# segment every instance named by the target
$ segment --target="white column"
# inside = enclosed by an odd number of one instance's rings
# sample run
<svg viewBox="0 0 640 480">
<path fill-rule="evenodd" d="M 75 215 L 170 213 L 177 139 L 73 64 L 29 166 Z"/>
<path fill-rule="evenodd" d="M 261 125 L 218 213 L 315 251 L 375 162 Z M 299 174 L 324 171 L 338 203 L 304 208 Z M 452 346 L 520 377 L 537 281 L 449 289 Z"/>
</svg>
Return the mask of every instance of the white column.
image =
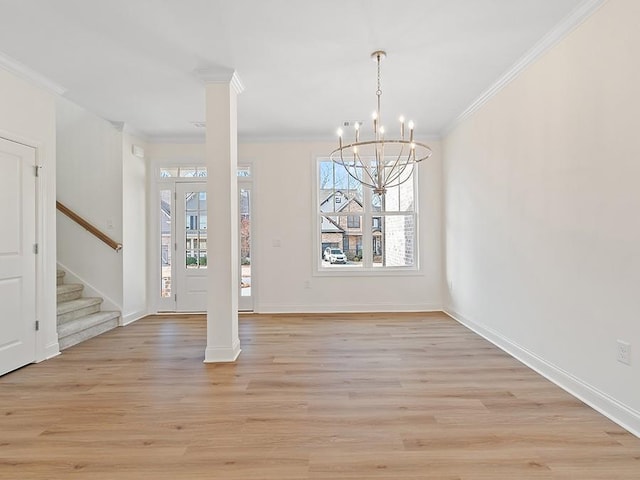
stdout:
<svg viewBox="0 0 640 480">
<path fill-rule="evenodd" d="M 204 362 L 234 362 L 241 352 L 238 331 L 238 300 L 239 266 L 237 175 L 237 95 L 243 91 L 243 87 L 235 71 L 216 71 L 199 72 L 206 85 L 206 159 L 208 170 L 208 201 L 208 224 L 207 255 L 210 260 L 208 264 L 207 343 Z"/>
</svg>

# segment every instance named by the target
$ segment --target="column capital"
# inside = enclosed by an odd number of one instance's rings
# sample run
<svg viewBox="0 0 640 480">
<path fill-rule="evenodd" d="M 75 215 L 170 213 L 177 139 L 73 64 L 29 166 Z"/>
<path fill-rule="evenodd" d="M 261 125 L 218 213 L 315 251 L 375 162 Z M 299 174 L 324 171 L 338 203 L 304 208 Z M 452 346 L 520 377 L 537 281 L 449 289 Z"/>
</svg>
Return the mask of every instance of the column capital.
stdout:
<svg viewBox="0 0 640 480">
<path fill-rule="evenodd" d="M 206 85 L 211 84 L 230 84 L 234 89 L 237 95 L 243 92 L 245 88 L 236 71 L 232 69 L 221 67 L 211 67 L 209 68 L 200 69 L 195 71 L 196 76 Z"/>
</svg>

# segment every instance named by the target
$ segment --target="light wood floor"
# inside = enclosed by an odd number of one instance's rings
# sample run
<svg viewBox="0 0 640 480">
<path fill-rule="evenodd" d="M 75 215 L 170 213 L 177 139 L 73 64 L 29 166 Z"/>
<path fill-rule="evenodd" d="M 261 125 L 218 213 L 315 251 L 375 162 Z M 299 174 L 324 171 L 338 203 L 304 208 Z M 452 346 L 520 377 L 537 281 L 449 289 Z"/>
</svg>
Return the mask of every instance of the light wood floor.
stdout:
<svg viewBox="0 0 640 480">
<path fill-rule="evenodd" d="M 151 316 L 69 349 L 57 358 L 0 377 L 0 479 L 280 479 L 451 479 L 519 480 L 524 479 L 640 479 L 640 441 L 443 314 L 395 314 L 389 315 L 304 316 L 242 316 L 240 321 L 242 353 L 236 364 L 215 365 L 202 363 L 205 344 L 205 320 L 199 316 Z"/>
</svg>

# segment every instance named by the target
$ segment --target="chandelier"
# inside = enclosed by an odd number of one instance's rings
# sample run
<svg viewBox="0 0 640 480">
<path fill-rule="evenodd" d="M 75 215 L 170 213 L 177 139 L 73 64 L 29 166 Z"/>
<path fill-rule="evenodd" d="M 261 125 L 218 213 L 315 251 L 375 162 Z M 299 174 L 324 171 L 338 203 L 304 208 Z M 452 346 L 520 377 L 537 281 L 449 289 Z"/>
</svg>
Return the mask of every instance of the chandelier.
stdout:
<svg viewBox="0 0 640 480">
<path fill-rule="evenodd" d="M 379 50 L 371 54 L 372 59 L 377 62 L 377 107 L 372 116 L 373 126 L 373 138 L 361 140 L 360 136 L 362 123 L 354 122 L 354 141 L 350 143 L 343 143 L 343 129 L 338 129 L 339 147 L 330 153 L 330 159 L 335 163 L 343 166 L 349 175 L 358 182 L 372 189 L 375 194 L 384 195 L 388 189 L 398 186 L 411 178 L 415 164 L 429 158 L 433 152 L 427 145 L 414 140 L 414 125 L 412 121 L 408 122 L 408 138 L 406 137 L 404 116 L 399 118 L 400 128 L 399 137 L 389 137 L 385 135 L 386 131 L 381 119 L 381 100 L 380 63 L 386 56 L 386 52 Z"/>
</svg>

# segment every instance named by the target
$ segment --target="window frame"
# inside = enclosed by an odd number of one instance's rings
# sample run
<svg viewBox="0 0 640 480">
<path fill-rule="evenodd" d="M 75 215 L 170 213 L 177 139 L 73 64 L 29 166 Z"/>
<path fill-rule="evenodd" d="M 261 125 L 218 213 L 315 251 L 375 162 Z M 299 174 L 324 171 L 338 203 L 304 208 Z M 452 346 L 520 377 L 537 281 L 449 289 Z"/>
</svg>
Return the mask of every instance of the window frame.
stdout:
<svg viewBox="0 0 640 480">
<path fill-rule="evenodd" d="M 370 188 L 364 187 L 362 191 L 363 211 L 358 213 L 352 212 L 321 212 L 320 207 L 320 171 L 321 163 L 331 161 L 327 156 L 316 156 L 313 160 L 312 199 L 313 239 L 312 246 L 313 276 L 410 276 L 421 275 L 420 256 L 420 242 L 418 172 L 418 167 L 414 170 L 411 181 L 413 185 L 413 209 L 409 211 L 389 211 L 383 212 L 373 211 L 372 200 L 373 195 Z M 414 258 L 413 266 L 373 266 L 373 243 L 374 217 L 401 216 L 409 215 L 413 218 L 414 234 L 413 232 Z M 363 260 L 362 266 L 355 266 L 350 268 L 334 267 L 324 267 L 322 261 L 322 220 L 323 216 L 337 217 L 344 217 L 347 222 L 349 217 L 355 215 L 360 216 L 362 234 L 360 241 Z"/>
</svg>

